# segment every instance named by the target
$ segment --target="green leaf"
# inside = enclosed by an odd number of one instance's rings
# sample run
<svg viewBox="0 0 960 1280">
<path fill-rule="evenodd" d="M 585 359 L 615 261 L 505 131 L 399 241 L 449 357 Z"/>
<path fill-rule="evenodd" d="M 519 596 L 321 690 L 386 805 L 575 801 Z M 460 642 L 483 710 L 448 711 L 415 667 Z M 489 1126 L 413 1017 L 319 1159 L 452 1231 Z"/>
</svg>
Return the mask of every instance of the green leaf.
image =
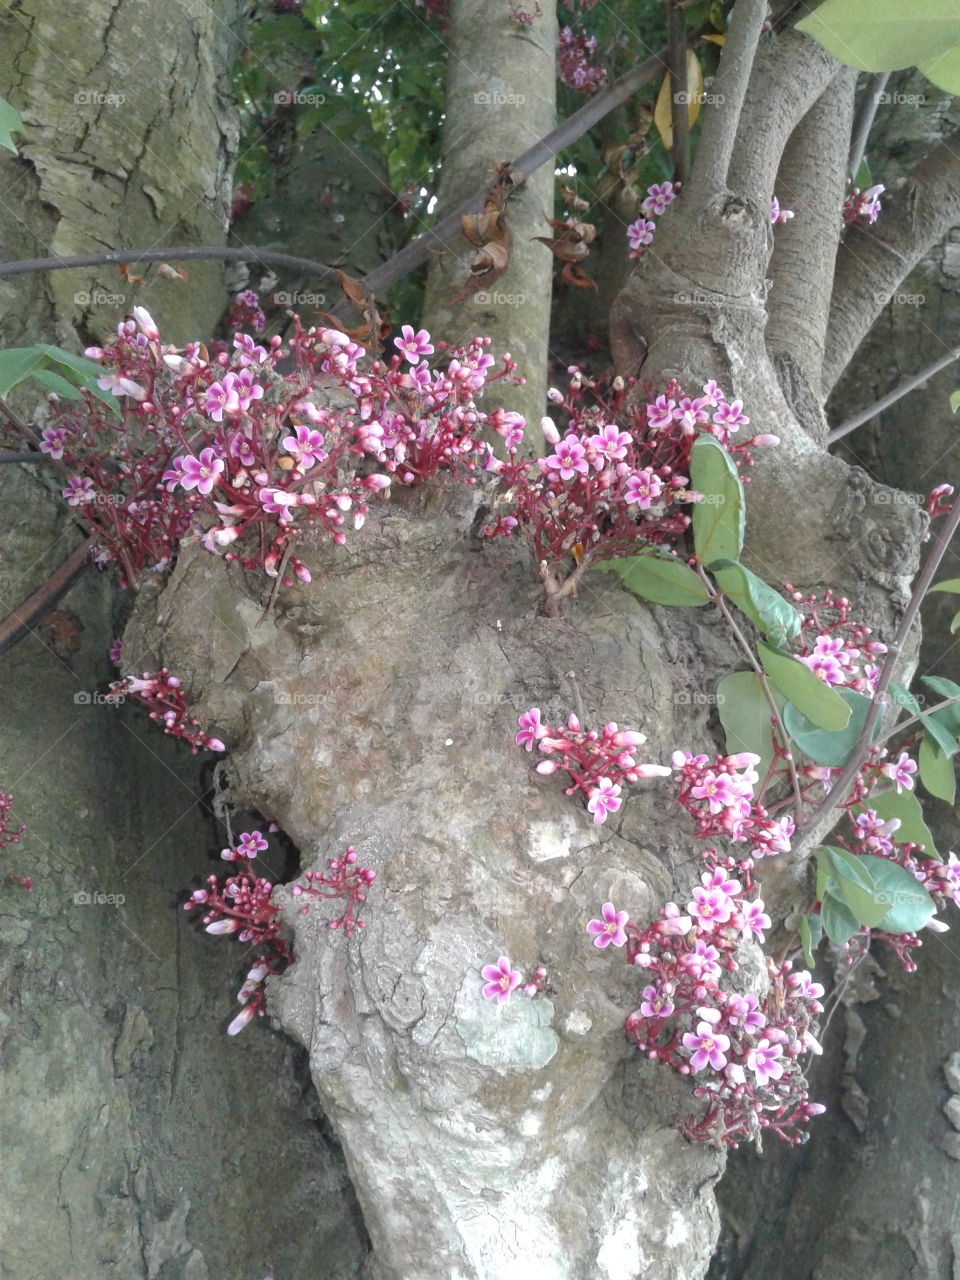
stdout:
<svg viewBox="0 0 960 1280">
<path fill-rule="evenodd" d="M 952 93 L 960 92 L 960 69 L 954 61 L 955 48 L 960 42 L 960 8 L 955 0 L 884 0 L 881 6 L 873 0 L 825 0 L 813 12 L 796 24 L 797 29 L 812 37 L 841 62 L 864 71 L 878 72 L 917 66 L 936 84 Z"/>
<path fill-rule="evenodd" d="M 838 878 L 850 880 L 866 891 L 871 892 L 875 885 L 869 869 L 863 866 L 857 856 L 842 847 L 825 845 L 815 851 L 818 858 L 823 860 Z"/>
<path fill-rule="evenodd" d="M 852 718 L 850 708 L 840 695 L 821 681 L 811 670 L 793 656 L 760 641 L 757 646 L 762 665 L 772 681 L 781 692 L 807 719 L 820 728 L 832 731 L 843 730 Z"/>
<path fill-rule="evenodd" d="M 37 347 L 0 349 L 0 397 L 6 397 L 12 389 L 29 378 L 39 369 L 46 366 L 46 358 Z"/>
<path fill-rule="evenodd" d="M 760 756 L 761 760 L 756 768 L 762 783 L 774 758 L 774 751 L 771 724 L 771 711 L 759 675 L 753 672 L 738 672 L 725 676 L 718 682 L 716 692 L 718 713 L 725 735 L 725 751 L 727 755 L 748 751 Z"/>
<path fill-rule="evenodd" d="M 930 676 L 926 676 L 921 678 L 924 683 L 935 692 L 941 695 L 942 698 L 956 698 L 960 701 L 960 685 L 944 677 Z"/>
<path fill-rule="evenodd" d="M 634 557 L 618 558 L 592 565 L 593 569 L 616 573 L 629 591 L 640 598 L 660 604 L 691 607 L 709 603 L 709 593 L 696 573 L 677 558 L 648 553 Z"/>
<path fill-rule="evenodd" d="M 849 722 L 844 730 L 830 731 L 819 729 L 790 702 L 785 705 L 783 713 L 784 724 L 794 743 L 815 763 L 836 767 L 844 765 L 849 758 L 860 736 L 871 703 L 870 699 L 854 690 L 842 688 L 836 691 L 850 709 L 851 713 Z M 879 736 L 882 726 L 878 723 L 874 731 L 874 741 Z"/>
<path fill-rule="evenodd" d="M 117 400 L 111 393 L 100 388 L 96 380 L 105 374 L 102 366 L 86 358 L 47 344 L 37 344 L 36 350 L 43 353 L 48 359 L 70 370 L 74 377 L 74 381 L 106 406 L 114 417 L 118 418 L 122 416 Z"/>
<path fill-rule="evenodd" d="M 861 858 L 840 847 L 826 846 L 817 851 L 818 859 L 822 856 L 832 871 L 826 887 L 826 892 L 842 900 L 859 923 L 868 927 L 874 927 L 887 915 L 889 903 L 878 900 L 873 877 Z"/>
<path fill-rule="evenodd" d="M 888 910 L 877 926 L 884 931 L 896 934 L 914 932 L 925 926 L 935 911 L 935 904 L 927 890 L 915 878 L 910 872 L 891 860 L 864 854 L 862 860 L 867 863 L 875 882 L 875 892 L 879 900 L 888 905 Z"/>
<path fill-rule="evenodd" d="M 950 393 L 949 402 L 951 409 L 954 414 L 960 409 L 960 388 Z"/>
<path fill-rule="evenodd" d="M 955 736 L 938 717 L 940 713 L 935 712 L 921 718 L 924 730 L 937 745 L 942 753 L 949 758 L 956 752 L 958 743 Z"/>
<path fill-rule="evenodd" d="M 953 738 L 960 736 L 960 700 L 952 704 L 930 712 L 924 718 L 925 728 L 928 722 L 935 721 Z M 960 686 L 945 678 L 939 677 L 922 677 L 923 682 L 943 699 L 952 698 L 960 698 Z"/>
<path fill-rule="evenodd" d="M 936 591 L 943 591 L 960 594 L 960 578 L 954 578 L 932 585 L 929 589 L 931 592 Z M 960 398 L 960 390 L 953 394 Z"/>
<path fill-rule="evenodd" d="M 867 158 L 864 156 L 856 173 L 851 184 L 863 192 L 873 185 L 870 167 Z"/>
<path fill-rule="evenodd" d="M 827 892 L 822 901 L 821 910 L 821 919 L 824 932 L 833 943 L 839 946 L 845 945 L 861 928 L 860 924 L 842 899 L 838 898 L 831 892 Z"/>
<path fill-rule="evenodd" d="M 38 382 L 49 391 L 54 392 L 63 398 L 71 400 L 79 400 L 83 398 L 76 386 L 69 382 L 59 374 L 49 369 L 38 369 L 32 375 L 33 379 Z"/>
<path fill-rule="evenodd" d="M 913 694 L 904 686 L 892 680 L 888 686 L 892 702 L 908 710 L 913 715 L 920 715 L 922 710 L 919 703 Z"/>
<path fill-rule="evenodd" d="M 927 792 L 951 804 L 955 803 L 956 781 L 954 767 L 950 757 L 938 748 L 926 735 L 921 742 L 918 757 L 920 778 Z"/>
<path fill-rule="evenodd" d="M 24 128 L 22 120 L 18 113 L 12 105 L 0 97 L 0 146 L 16 155 L 17 147 L 11 136 L 13 132 L 23 132 Z"/>
<path fill-rule="evenodd" d="M 802 622 L 800 614 L 782 595 L 737 561 L 718 560 L 711 563 L 710 570 L 722 592 L 767 636 L 778 646 L 799 635 Z"/>
<path fill-rule="evenodd" d="M 950 624 L 950 630 L 951 634 L 955 634 L 960 628 L 960 610 L 954 616 Z"/>
<path fill-rule="evenodd" d="M 901 824 L 896 833 L 895 839 L 898 843 L 909 842 L 924 845 L 926 856 L 939 858 L 932 835 L 923 819 L 921 807 L 917 798 L 912 791 L 904 790 L 898 795 L 894 788 L 879 795 L 869 796 L 857 807 L 860 812 L 867 808 L 872 809 L 884 820 L 898 818 Z"/>
<path fill-rule="evenodd" d="M 813 953 L 822 938 L 823 928 L 821 917 L 817 914 L 810 914 L 801 917 L 799 922 L 798 931 L 803 949 L 806 963 L 812 968 L 814 964 Z"/>
<path fill-rule="evenodd" d="M 710 435 L 700 435 L 691 452 L 690 475 L 692 488 L 703 496 L 702 500 L 693 504 L 692 520 L 696 553 L 701 563 L 708 566 L 718 559 L 738 560 L 743 544 L 745 518 L 743 488 L 735 463 L 728 452 Z"/>
</svg>

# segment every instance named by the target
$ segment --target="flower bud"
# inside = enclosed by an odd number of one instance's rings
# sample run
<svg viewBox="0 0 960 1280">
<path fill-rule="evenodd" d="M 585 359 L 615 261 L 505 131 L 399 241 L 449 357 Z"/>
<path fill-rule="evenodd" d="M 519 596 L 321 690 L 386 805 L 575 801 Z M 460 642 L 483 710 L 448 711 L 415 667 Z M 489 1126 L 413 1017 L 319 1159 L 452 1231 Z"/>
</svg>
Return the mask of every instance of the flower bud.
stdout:
<svg viewBox="0 0 960 1280">
<path fill-rule="evenodd" d="M 540 425 L 544 436 L 548 443 L 556 445 L 560 440 L 559 432 L 556 426 L 550 417 L 545 416 L 541 418 Z"/>
</svg>

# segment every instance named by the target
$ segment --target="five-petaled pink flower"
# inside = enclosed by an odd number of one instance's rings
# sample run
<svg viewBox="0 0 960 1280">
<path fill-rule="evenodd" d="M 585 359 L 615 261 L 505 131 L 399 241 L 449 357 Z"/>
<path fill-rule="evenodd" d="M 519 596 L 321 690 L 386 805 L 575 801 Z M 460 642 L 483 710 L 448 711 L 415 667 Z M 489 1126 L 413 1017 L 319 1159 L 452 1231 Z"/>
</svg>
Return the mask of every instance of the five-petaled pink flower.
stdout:
<svg viewBox="0 0 960 1280">
<path fill-rule="evenodd" d="M 671 998 L 672 992 L 656 986 L 648 986 L 643 989 L 643 1001 L 640 1007 L 641 1014 L 647 1018 L 662 1018 L 667 1017 L 674 1012 L 675 1006 Z"/>
<path fill-rule="evenodd" d="M 594 823 L 598 824 L 604 822 L 608 812 L 616 812 L 621 806 L 622 802 L 620 798 L 621 786 L 612 782 L 611 778 L 601 777 L 597 781 L 597 786 L 590 791 L 587 806 L 588 811 L 594 814 Z"/>
<path fill-rule="evenodd" d="M 567 481 L 573 479 L 578 473 L 587 474 L 589 469 L 583 444 L 574 434 L 569 434 L 557 444 L 555 453 L 540 460 L 541 470 L 557 472 L 562 480 Z"/>
<path fill-rule="evenodd" d="M 627 505 L 637 504 L 643 510 L 649 509 L 653 501 L 659 497 L 663 490 L 662 480 L 648 467 L 637 473 L 632 474 L 628 477 L 624 491 L 624 499 Z"/>
<path fill-rule="evenodd" d="M 717 887 L 706 888 L 698 886 L 693 889 L 693 901 L 687 904 L 687 911 L 698 919 L 702 927 L 709 930 L 730 920 L 733 909 L 733 904 L 729 896 Z"/>
<path fill-rule="evenodd" d="M 784 1065 L 779 1061 L 782 1051 L 778 1045 L 771 1044 L 767 1038 L 761 1038 L 755 1047 L 749 1050 L 746 1059 L 746 1065 L 756 1076 L 759 1085 L 766 1086 L 770 1080 L 778 1080 L 783 1076 Z"/>
<path fill-rule="evenodd" d="M 88 477 L 72 476 L 68 478 L 66 487 L 61 491 L 63 496 L 67 501 L 69 505 L 78 506 L 94 500 L 95 495 L 92 480 Z"/>
<path fill-rule="evenodd" d="M 918 766 L 904 751 L 900 756 L 898 761 L 881 766 L 880 773 L 895 781 L 897 793 L 901 793 L 903 789 L 912 790 L 914 785 L 914 781 L 911 775 L 916 773 Z"/>
<path fill-rule="evenodd" d="M 507 956 L 499 956 L 497 965 L 487 965 L 482 970 L 482 977 L 487 981 L 482 993 L 485 999 L 496 998 L 500 1004 L 507 1001 L 510 995 L 520 984 L 522 980 L 522 973 L 511 969 L 511 962 Z"/>
<path fill-rule="evenodd" d="M 179 482 L 185 490 L 197 489 L 198 493 L 206 495 L 210 493 L 219 475 L 224 470 L 225 461 L 217 456 L 213 448 L 208 447 L 201 451 L 199 459 L 189 455 L 175 460 L 175 464 L 180 463 L 180 477 Z"/>
<path fill-rule="evenodd" d="M 627 938 L 625 927 L 628 920 L 628 912 L 624 911 L 617 912 L 611 902 L 607 902 L 601 907 L 602 920 L 591 920 L 587 926 L 587 932 L 597 935 L 594 940 L 594 946 L 604 948 L 612 944 L 617 947 L 625 945 Z"/>
<path fill-rule="evenodd" d="M 644 212 L 658 217 L 662 215 L 666 208 L 675 198 L 674 184 L 670 182 L 651 185 L 647 190 L 647 195 L 641 204 L 641 208 Z"/>
<path fill-rule="evenodd" d="M 417 363 L 422 355 L 428 355 L 434 353 L 434 347 L 430 344 L 430 333 L 423 329 L 415 332 L 411 325 L 403 325 L 401 331 L 402 336 L 394 340 L 397 348 L 406 359 L 412 363 Z"/>
<path fill-rule="evenodd" d="M 295 435 L 284 437 L 282 442 L 283 448 L 295 457 L 300 468 L 307 469 L 324 460 L 327 455 L 323 447 L 325 436 L 319 431 L 303 425 L 299 425 L 294 428 Z"/>
<path fill-rule="evenodd" d="M 221 381 L 214 382 L 205 391 L 205 408 L 214 422 L 222 422 L 224 411 L 231 414 L 239 411 L 239 399 L 233 381 L 234 375 L 227 373 Z"/>
<path fill-rule="evenodd" d="M 517 744 L 525 747 L 528 752 L 532 749 L 534 742 L 546 736 L 547 729 L 540 723 L 540 709 L 535 707 L 519 717 L 518 721 L 520 729 L 515 738 Z"/>
<path fill-rule="evenodd" d="M 612 424 L 606 426 L 597 434 L 588 439 L 587 444 L 596 454 L 593 464 L 597 470 L 601 470 L 605 464 L 621 459 L 625 457 L 627 448 L 631 443 L 631 436 L 625 432 L 621 432 L 618 426 Z"/>
<path fill-rule="evenodd" d="M 244 857 L 249 859 L 257 856 L 258 852 L 268 849 L 268 843 L 259 830 L 241 833 L 237 846 L 237 851 Z"/>
<path fill-rule="evenodd" d="M 721 1014 L 719 1010 L 707 1007 L 697 1009 L 697 1013 L 701 1020 L 697 1025 L 696 1032 L 685 1033 L 681 1039 L 684 1047 L 691 1051 L 690 1066 L 694 1072 L 698 1072 L 708 1065 L 718 1072 L 727 1064 L 726 1052 L 730 1046 L 729 1037 L 717 1031 L 714 1025 L 721 1020 Z"/>
</svg>

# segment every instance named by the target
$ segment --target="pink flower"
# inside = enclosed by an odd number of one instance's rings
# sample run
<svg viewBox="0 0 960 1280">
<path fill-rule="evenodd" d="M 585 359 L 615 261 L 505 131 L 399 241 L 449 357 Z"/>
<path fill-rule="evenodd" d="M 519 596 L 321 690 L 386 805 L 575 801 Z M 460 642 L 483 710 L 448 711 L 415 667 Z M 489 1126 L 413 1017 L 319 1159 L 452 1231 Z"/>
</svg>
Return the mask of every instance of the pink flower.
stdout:
<svg viewBox="0 0 960 1280">
<path fill-rule="evenodd" d="M 562 480 L 569 481 L 578 474 L 588 474 L 589 467 L 583 445 L 576 435 L 569 433 L 556 447 L 556 452 L 540 460 L 541 470 L 557 472 Z"/>
<path fill-rule="evenodd" d="M 693 889 L 693 901 L 687 904 L 687 910 L 691 916 L 695 916 L 704 928 L 711 929 L 717 925 L 726 923 L 732 914 L 733 904 L 730 898 L 717 888 L 707 889 L 699 886 Z"/>
<path fill-rule="evenodd" d="M 663 486 L 659 477 L 648 467 L 637 473 L 632 474 L 628 477 L 624 491 L 624 499 L 627 505 L 637 504 L 643 510 L 649 509 L 653 501 L 659 497 L 662 492 Z"/>
<path fill-rule="evenodd" d="M 692 788 L 691 793 L 694 798 L 707 800 L 710 813 L 716 814 L 727 808 L 736 804 L 740 798 L 740 792 L 731 776 L 725 773 L 716 774 L 711 771 L 706 773 L 702 782 Z"/>
<path fill-rule="evenodd" d="M 781 209 L 778 198 L 774 196 L 771 201 L 770 215 L 771 223 L 775 225 L 779 223 L 784 223 L 793 218 L 794 214 L 792 211 Z"/>
<path fill-rule="evenodd" d="M 97 384 L 100 389 L 109 391 L 115 396 L 127 395 L 139 401 L 145 400 L 146 396 L 146 390 L 134 381 L 120 375 L 117 371 L 112 371 L 97 379 Z"/>
<path fill-rule="evenodd" d="M 402 337 L 394 340 L 397 348 L 408 361 L 415 364 L 419 361 L 421 355 L 427 355 L 434 353 L 434 347 L 430 343 L 430 333 L 425 330 L 414 331 L 411 325 L 403 325 L 401 331 Z"/>
<path fill-rule="evenodd" d="M 770 1080 L 777 1080 L 782 1077 L 784 1068 L 782 1063 L 778 1061 L 782 1052 L 780 1047 L 772 1044 L 765 1038 L 761 1038 L 755 1047 L 747 1053 L 746 1062 L 747 1068 L 755 1073 L 759 1086 L 766 1086 Z"/>
<path fill-rule="evenodd" d="M 714 425 L 720 426 L 731 432 L 736 431 L 740 426 L 749 424 L 750 419 L 742 412 L 743 406 L 741 401 L 736 400 L 728 404 L 721 404 L 716 410 L 713 416 Z"/>
<path fill-rule="evenodd" d="M 698 1072 L 708 1065 L 718 1072 L 727 1064 L 726 1054 L 730 1046 L 729 1037 L 716 1031 L 714 1024 L 720 1021 L 721 1015 L 718 1010 L 707 1007 L 698 1009 L 698 1016 L 702 1019 L 697 1026 L 696 1033 L 690 1032 L 683 1034 L 682 1041 L 684 1047 L 691 1051 L 690 1066 L 694 1072 Z"/>
<path fill-rule="evenodd" d="M 65 443 L 69 436 L 69 431 L 62 427 L 47 427 L 43 429 L 40 447 L 40 451 L 49 454 L 51 458 L 59 460 L 63 457 Z"/>
<path fill-rule="evenodd" d="M 750 993 L 745 994 L 731 993 L 726 997 L 725 1008 L 726 1018 L 731 1025 L 740 1025 L 746 1030 L 752 1032 L 758 1031 L 765 1026 L 765 1017 L 759 1012 L 757 997 Z"/>
<path fill-rule="evenodd" d="M 646 213 L 656 216 L 662 215 L 666 208 L 675 198 L 674 184 L 670 182 L 651 185 L 647 191 L 647 195 L 641 205 L 641 209 Z"/>
<path fill-rule="evenodd" d="M 682 956 L 679 963 L 685 969 L 695 978 L 700 979 L 717 976 L 720 972 L 720 966 L 716 962 L 719 953 L 716 948 L 705 943 L 702 939 L 697 939 L 693 952 L 688 952 Z"/>
<path fill-rule="evenodd" d="M 628 913 L 624 911 L 617 912 L 611 902 L 606 902 L 601 909 L 603 920 L 591 920 L 587 926 L 587 932 L 597 935 L 594 940 L 594 945 L 599 948 L 604 948 L 612 944 L 617 947 L 622 947 L 627 941 L 625 926 L 628 920 Z"/>
<path fill-rule="evenodd" d="M 174 460 L 174 467 L 179 463 L 180 473 L 179 482 L 186 491 L 196 488 L 198 493 L 206 495 L 211 492 L 220 474 L 224 470 L 225 464 L 222 458 L 217 457 L 213 448 L 208 447 L 201 451 L 199 459 L 189 455 Z"/>
<path fill-rule="evenodd" d="M 94 500 L 95 494 L 92 481 L 87 477 L 72 476 L 68 478 L 66 487 L 61 490 L 62 495 L 67 501 L 69 505 L 78 506 Z"/>
<path fill-rule="evenodd" d="M 644 247 L 651 244 L 656 227 L 655 221 L 640 217 L 626 228 L 626 232 L 631 250 L 637 253 Z"/>
<path fill-rule="evenodd" d="M 766 939 L 763 930 L 771 927 L 771 918 L 764 913 L 764 904 L 761 898 L 740 907 L 741 935 L 746 938 L 752 932 L 761 943 Z"/>
<path fill-rule="evenodd" d="M 640 1013 L 646 1018 L 659 1018 L 666 1017 L 674 1012 L 675 1006 L 671 998 L 672 992 L 660 987 L 648 986 L 643 989 L 643 1001 L 640 1007 Z"/>
<path fill-rule="evenodd" d="M 328 456 L 323 448 L 324 436 L 321 432 L 303 425 L 299 425 L 294 428 L 294 435 L 285 437 L 282 442 L 283 448 L 294 456 L 300 468 L 307 469 L 324 460 Z"/>
<path fill-rule="evenodd" d="M 652 406 L 649 406 L 647 411 L 648 427 L 652 430 L 658 430 L 670 426 L 674 420 L 674 411 L 676 407 L 676 403 L 673 399 L 669 399 L 662 394 L 657 397 Z"/>
<path fill-rule="evenodd" d="M 257 856 L 258 852 L 268 849 L 268 843 L 260 831 L 241 833 L 237 847 L 237 852 L 242 856 L 249 859 Z"/>
<path fill-rule="evenodd" d="M 505 956 L 499 956 L 497 965 L 487 965 L 482 970 L 482 977 L 487 981 L 482 993 L 485 999 L 496 998 L 500 1004 L 507 1002 L 511 993 L 520 985 L 522 979 L 522 972 L 512 970 L 509 958 Z"/>
<path fill-rule="evenodd" d="M 252 401 L 262 399 L 264 394 L 262 386 L 254 381 L 253 371 L 249 368 L 243 368 L 239 374 L 227 374 L 223 381 L 225 386 L 228 379 L 232 379 L 230 390 L 236 397 L 238 410 L 245 412 L 249 410 Z"/>
<path fill-rule="evenodd" d="M 822 1010 L 818 1000 L 824 995 L 824 989 L 821 984 L 813 982 L 809 971 L 804 970 L 788 975 L 787 984 L 792 996 L 811 1001 L 811 1006 L 816 1013 Z"/>
<path fill-rule="evenodd" d="M 601 470 L 606 463 L 610 463 L 625 457 L 627 449 L 631 442 L 630 434 L 621 431 L 616 425 L 607 425 L 599 433 L 588 439 L 587 444 L 597 455 L 592 463 L 597 470 Z"/>
<path fill-rule="evenodd" d="M 663 922 L 663 932 L 673 935 L 684 935 L 690 932 L 692 925 L 692 920 L 690 916 L 681 914 L 678 905 L 669 901 L 661 910 L 661 914 Z"/>
<path fill-rule="evenodd" d="M 520 728 L 515 740 L 518 745 L 524 746 L 528 752 L 532 750 L 534 742 L 546 736 L 547 731 L 540 721 L 540 709 L 535 707 L 519 717 L 518 721 Z"/>
<path fill-rule="evenodd" d="M 900 756 L 898 761 L 881 766 L 880 772 L 885 776 L 895 781 L 897 793 L 901 793 L 903 789 L 912 790 L 914 786 L 913 774 L 917 772 L 918 765 L 904 752 Z"/>
<path fill-rule="evenodd" d="M 597 782 L 597 786 L 590 791 L 587 807 L 588 811 L 594 814 L 594 824 L 603 823 L 608 813 L 617 811 L 621 806 L 622 802 L 620 798 L 621 786 L 613 783 L 611 779 L 604 777 L 600 777 Z"/>
</svg>

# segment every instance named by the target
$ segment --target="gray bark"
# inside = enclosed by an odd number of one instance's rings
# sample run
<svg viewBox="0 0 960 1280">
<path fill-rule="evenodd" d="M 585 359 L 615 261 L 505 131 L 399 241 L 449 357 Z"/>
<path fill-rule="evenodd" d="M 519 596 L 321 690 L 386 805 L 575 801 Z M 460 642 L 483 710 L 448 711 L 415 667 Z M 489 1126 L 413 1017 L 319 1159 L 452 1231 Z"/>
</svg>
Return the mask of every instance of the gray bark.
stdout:
<svg viewBox="0 0 960 1280">
<path fill-rule="evenodd" d="M 555 0 L 544 0 L 530 28 L 512 22 L 504 5 L 493 9 L 486 0 L 452 0 L 449 35 L 450 55 L 447 62 L 447 105 L 438 200 L 441 215 L 467 197 L 487 177 L 492 184 L 494 166 L 520 155 L 555 126 Z M 484 406 L 488 411 L 502 403 L 536 424 L 546 410 L 547 368 L 551 289 L 555 261 L 547 247 L 532 241 L 532 237 L 552 235 L 547 219 L 553 218 L 555 178 L 552 165 L 541 166 L 509 200 L 506 213 L 512 244 L 507 271 L 476 294 L 453 306 L 451 301 L 469 275 L 469 265 L 477 251 L 460 235 L 429 268 L 422 322 L 432 334 L 455 346 L 481 335 L 492 338 L 490 352 L 498 358 L 508 351 L 518 363 L 518 374 L 527 379 L 525 387 L 497 385 L 486 391 Z"/>
<path fill-rule="evenodd" d="M 315 1280 L 317 1256 L 328 1258 L 338 1277 L 355 1275 L 368 1248 L 339 1151 L 324 1127 L 301 1050 L 253 1028 L 237 1041 L 223 1035 L 243 972 L 241 949 L 200 934 L 179 906 L 180 893 L 208 871 L 223 838 L 203 808 L 210 784 L 182 744 L 174 745 L 130 707 L 118 712 L 96 701 L 114 675 L 105 655 L 121 624 L 121 603 L 107 577 L 90 570 L 60 605 L 64 623 L 78 627 L 76 647 L 41 628 L 25 638 L 0 664 L 0 788 L 13 793 L 24 839 L 0 854 L 0 1035 L 5 1057 L 0 1120 L 4 1148 L 0 1188 L 3 1277 L 85 1280 L 218 1280 L 233 1276 Z M 0 152 L 0 240 L 11 258 L 162 241 L 215 243 L 225 235 L 236 127 L 221 92 L 232 54 L 233 5 L 163 7 L 135 0 L 51 6 L 27 1 L 0 16 L 0 91 L 25 117 L 19 159 Z M 157 280 L 134 291 L 113 268 L 32 276 L 0 284 L 3 345 L 59 341 L 74 351 L 114 326 L 134 302 L 148 305 L 171 342 L 208 334 L 225 303 L 219 263 L 192 267 L 188 285 Z M 0 466 L 0 609 L 5 615 L 43 582 L 81 540 L 48 468 Z M 77 93 L 126 95 L 124 104 L 73 101 Z M 75 300 L 98 289 L 118 297 L 114 303 Z M 39 395 L 25 388 L 17 403 L 31 415 Z M 123 905 L 74 896 L 124 896 Z M 31 894 L 13 876 L 33 877 Z"/>
</svg>

